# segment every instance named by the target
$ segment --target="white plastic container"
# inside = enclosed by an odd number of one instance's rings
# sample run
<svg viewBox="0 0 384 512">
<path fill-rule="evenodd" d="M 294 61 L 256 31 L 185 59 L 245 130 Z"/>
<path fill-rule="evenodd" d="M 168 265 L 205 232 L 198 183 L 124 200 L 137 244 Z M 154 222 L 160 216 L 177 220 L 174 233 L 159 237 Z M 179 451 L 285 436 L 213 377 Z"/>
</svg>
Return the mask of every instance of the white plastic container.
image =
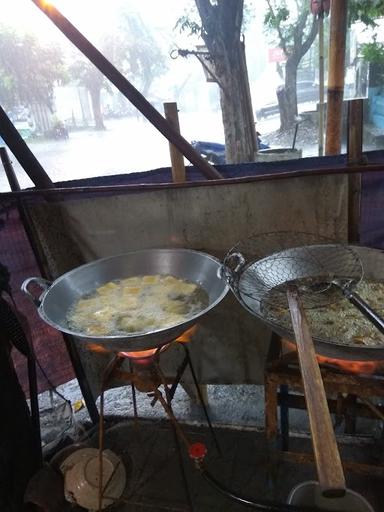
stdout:
<svg viewBox="0 0 384 512">
<path fill-rule="evenodd" d="M 288 497 L 288 504 L 299 506 L 316 506 L 324 510 L 343 512 L 375 512 L 373 508 L 363 496 L 349 489 L 346 490 L 346 495 L 341 498 L 327 498 L 323 497 L 320 488 L 319 483 L 315 481 L 310 481 L 301 483 L 292 489 Z"/>
</svg>

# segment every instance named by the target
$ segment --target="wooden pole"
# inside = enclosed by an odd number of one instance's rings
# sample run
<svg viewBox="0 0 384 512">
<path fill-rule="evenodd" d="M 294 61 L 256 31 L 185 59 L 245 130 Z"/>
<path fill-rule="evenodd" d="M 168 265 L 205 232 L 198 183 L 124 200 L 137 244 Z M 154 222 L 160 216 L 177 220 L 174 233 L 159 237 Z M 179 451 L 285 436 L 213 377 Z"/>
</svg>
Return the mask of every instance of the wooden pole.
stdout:
<svg viewBox="0 0 384 512">
<path fill-rule="evenodd" d="M 355 99 L 348 101 L 348 118 L 347 160 L 349 166 L 359 166 L 364 164 L 362 151 L 363 141 L 363 99 Z M 360 225 L 361 203 L 361 173 L 348 175 L 348 241 L 351 243 L 359 243 L 360 239 Z"/>
<path fill-rule="evenodd" d="M 287 291 L 287 295 L 292 324 L 295 335 L 307 409 L 310 423 L 311 436 L 319 483 L 323 496 L 332 497 L 340 497 L 345 495 L 346 484 L 343 469 L 329 410 L 323 382 L 311 334 L 302 303 L 296 286 L 290 285 Z"/>
<path fill-rule="evenodd" d="M 347 119 L 348 129 L 347 136 L 348 134 L 347 145 L 347 157 L 348 165 L 359 165 L 364 163 L 362 150 L 363 142 L 363 99 L 354 99 L 348 101 L 348 115 Z"/>
<path fill-rule="evenodd" d="M 32 1 L 89 60 L 98 68 L 100 72 L 114 84 L 117 88 L 169 141 L 177 147 L 179 151 L 209 179 L 218 179 L 222 178 L 220 173 L 197 153 L 187 140 L 182 137 L 168 122 L 124 76 L 111 63 L 96 47 L 92 45 L 88 39 L 73 25 L 54 6 L 49 4 L 44 0 L 32 0 Z"/>
<path fill-rule="evenodd" d="M 172 168 L 172 172 L 173 182 L 177 183 L 186 182 L 186 174 L 183 155 L 180 152 L 172 143 L 169 143 L 170 155 Z M 180 134 L 180 130 L 179 119 L 178 114 L 177 103 L 173 102 L 168 102 L 163 104 L 164 108 L 165 117 L 172 127 Z"/>
<path fill-rule="evenodd" d="M 326 142 L 326 146 L 325 151 L 326 155 L 331 155 L 340 154 L 341 148 L 342 114 L 345 65 L 346 31 L 347 25 L 347 12 L 348 0 L 332 0 L 330 22 L 330 38 L 329 57 L 328 80 L 327 105 Z"/>
</svg>

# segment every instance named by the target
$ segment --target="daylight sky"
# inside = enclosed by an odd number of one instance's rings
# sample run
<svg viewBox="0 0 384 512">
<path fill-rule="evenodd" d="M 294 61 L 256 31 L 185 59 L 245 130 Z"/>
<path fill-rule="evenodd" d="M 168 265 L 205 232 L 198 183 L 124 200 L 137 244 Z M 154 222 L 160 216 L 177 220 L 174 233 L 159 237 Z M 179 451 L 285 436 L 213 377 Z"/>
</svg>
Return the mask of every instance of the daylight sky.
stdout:
<svg viewBox="0 0 384 512">
<path fill-rule="evenodd" d="M 105 0 L 52 0 L 51 3 L 55 5 L 63 14 L 89 37 L 95 36 L 107 27 L 113 28 L 117 22 L 117 13 L 120 5 L 130 9 L 134 12 L 138 12 L 141 16 L 150 26 L 167 31 L 171 30 L 177 19 L 183 12 L 185 7 L 190 4 L 190 0 L 166 0 L 165 2 L 157 0 Z M 60 39 L 59 31 L 53 25 L 38 9 L 31 0 L 10 0 L 1 15 L 1 24 L 10 25 L 18 30 L 38 33 L 42 39 Z"/>
<path fill-rule="evenodd" d="M 154 37 L 165 54 L 176 48 L 194 49 L 198 38 L 191 38 L 174 30 L 176 21 L 194 4 L 194 0 L 50 0 L 96 47 L 100 42 L 100 36 L 117 29 L 119 25 L 118 13 L 121 6 L 139 15 Z M 259 8 L 266 3 L 261 0 L 248 0 L 251 16 L 247 23 L 245 37 L 248 67 L 252 90 L 258 90 L 259 101 L 263 96 L 273 96 L 279 80 L 274 64 L 266 66 L 268 48 L 272 43 L 266 39 L 263 27 L 263 9 Z M 2 10 L 0 23 L 11 26 L 19 32 L 34 32 L 42 42 L 57 42 L 68 55 L 74 52 L 74 47 L 53 24 L 34 4 L 31 0 L 0 0 L 8 6 Z M 175 61 L 169 61 L 169 73 L 159 85 L 159 89 L 169 89 L 169 84 L 180 82 L 195 68 L 196 79 L 200 78 L 203 84 L 205 80 L 200 64 L 192 57 L 187 60 L 180 58 Z M 266 82 L 271 86 L 265 88 Z"/>
</svg>

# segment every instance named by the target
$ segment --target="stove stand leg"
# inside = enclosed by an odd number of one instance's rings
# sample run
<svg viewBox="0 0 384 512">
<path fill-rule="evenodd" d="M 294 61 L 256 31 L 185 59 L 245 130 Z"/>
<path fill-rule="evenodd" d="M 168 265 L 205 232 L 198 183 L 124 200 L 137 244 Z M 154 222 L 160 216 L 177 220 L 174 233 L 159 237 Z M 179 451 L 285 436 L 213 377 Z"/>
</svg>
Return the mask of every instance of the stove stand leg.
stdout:
<svg viewBox="0 0 384 512">
<path fill-rule="evenodd" d="M 190 512 L 194 511 L 193 503 L 189 487 L 185 469 L 182 450 L 180 443 L 182 439 L 188 450 L 190 443 L 177 421 L 174 415 L 171 402 L 173 397 L 167 384 L 165 377 L 157 362 L 156 368 L 164 389 L 165 395 L 165 401 L 159 389 L 154 390 L 155 396 L 160 402 L 171 421 L 172 429 L 175 443 L 178 454 L 179 466 L 188 506 Z"/>
<path fill-rule="evenodd" d="M 100 400 L 99 427 L 98 450 L 99 475 L 98 502 L 98 512 L 101 512 L 102 508 L 103 494 L 104 490 L 103 483 L 103 456 L 105 437 L 104 410 L 104 399 L 105 391 L 115 371 L 122 363 L 123 359 L 116 355 L 115 355 L 108 364 L 103 372 L 101 385 Z"/>
<path fill-rule="evenodd" d="M 191 360 L 189 351 L 186 344 L 181 344 L 184 348 L 186 355 L 187 360 L 196 389 L 199 400 L 203 409 L 204 414 L 213 440 L 217 451 L 220 457 L 222 455 L 222 451 L 215 432 L 214 430 L 209 416 L 207 407 L 201 389 L 197 380 L 196 374 Z"/>
<path fill-rule="evenodd" d="M 282 451 L 289 451 L 289 408 L 288 404 L 289 390 L 288 386 L 284 384 L 285 385 L 280 385 L 280 390 L 279 394 L 280 400 L 280 418 L 281 440 L 281 447 Z"/>
<path fill-rule="evenodd" d="M 183 482 L 184 487 L 188 505 L 190 512 L 193 512 L 194 508 L 192 499 L 188 483 L 183 457 L 182 450 L 179 437 L 175 427 L 171 421 L 172 427 L 175 444 L 177 449 L 180 471 Z"/>
<path fill-rule="evenodd" d="M 349 394 L 345 399 L 346 406 L 345 419 L 345 434 L 356 435 L 356 426 L 357 420 L 356 413 L 357 395 Z"/>
<path fill-rule="evenodd" d="M 132 380 L 130 384 L 131 386 L 132 399 L 134 418 L 134 424 L 137 428 L 138 424 L 138 411 L 137 404 L 136 389 L 133 380 Z M 129 368 L 131 373 L 133 373 L 133 370 L 132 363 L 129 359 Z"/>
<path fill-rule="evenodd" d="M 277 423 L 277 410 L 278 406 L 277 401 L 277 384 L 274 378 L 267 372 L 264 379 L 265 405 L 265 428 L 266 436 L 268 441 L 275 442 L 277 437 L 278 430 Z"/>
</svg>

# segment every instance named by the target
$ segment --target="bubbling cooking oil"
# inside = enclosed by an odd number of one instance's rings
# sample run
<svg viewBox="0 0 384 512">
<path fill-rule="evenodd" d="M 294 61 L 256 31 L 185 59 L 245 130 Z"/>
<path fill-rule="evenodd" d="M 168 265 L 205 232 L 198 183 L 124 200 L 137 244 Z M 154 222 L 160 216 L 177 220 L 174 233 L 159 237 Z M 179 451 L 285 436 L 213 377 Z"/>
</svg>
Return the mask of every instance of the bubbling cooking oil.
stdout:
<svg viewBox="0 0 384 512">
<path fill-rule="evenodd" d="M 78 333 L 94 336 L 105 336 L 135 334 L 140 334 L 170 327 L 184 322 L 198 314 L 208 306 L 209 302 L 208 294 L 202 287 L 195 283 L 169 275 L 143 275 L 108 282 L 99 287 L 93 292 L 79 299 L 70 309 L 67 316 L 68 327 Z"/>
</svg>

